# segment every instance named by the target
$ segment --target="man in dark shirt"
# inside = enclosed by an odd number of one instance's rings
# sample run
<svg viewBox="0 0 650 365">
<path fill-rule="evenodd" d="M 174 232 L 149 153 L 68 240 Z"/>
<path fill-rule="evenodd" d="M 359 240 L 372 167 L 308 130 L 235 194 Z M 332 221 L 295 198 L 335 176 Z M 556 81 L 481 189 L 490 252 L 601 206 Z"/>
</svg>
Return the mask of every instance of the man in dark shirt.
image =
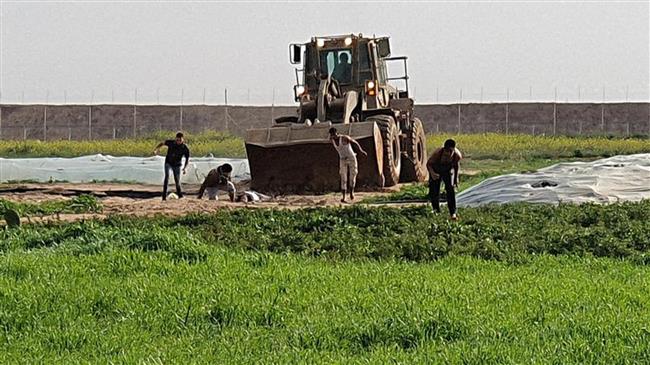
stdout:
<svg viewBox="0 0 650 365">
<path fill-rule="evenodd" d="M 347 53 L 341 53 L 339 57 L 339 62 L 334 68 L 331 76 L 341 83 L 346 84 L 351 82 L 352 66 L 348 62 L 349 57 Z"/>
<path fill-rule="evenodd" d="M 457 217 L 456 211 L 455 188 L 458 184 L 460 169 L 459 161 L 462 159 L 462 154 L 456 147 L 456 142 L 452 139 L 445 140 L 444 147 L 437 149 L 433 152 L 426 165 L 429 173 L 429 195 L 434 212 L 440 212 L 439 202 L 441 182 L 444 182 L 445 186 L 447 204 L 451 219 L 456 221 Z"/>
<path fill-rule="evenodd" d="M 182 132 L 177 132 L 175 140 L 167 140 L 157 145 L 153 152 L 157 156 L 159 149 L 163 146 L 167 146 L 168 150 L 166 155 L 164 168 L 165 172 L 162 200 L 166 200 L 167 196 L 167 191 L 169 179 L 169 174 L 170 170 L 173 172 L 176 189 L 177 194 L 179 198 L 183 198 L 180 182 L 180 174 L 182 162 L 182 158 L 185 157 L 185 160 L 183 168 L 183 174 L 186 174 L 186 170 L 189 162 L 190 152 L 188 147 L 184 142 L 184 136 Z"/>
<path fill-rule="evenodd" d="M 231 174 L 233 169 L 231 165 L 226 163 L 211 170 L 205 178 L 198 193 L 198 199 L 201 199 L 207 190 L 208 200 L 217 200 L 218 191 L 223 190 L 228 192 L 231 201 L 235 201 L 236 190 L 234 185 L 231 181 Z"/>
</svg>

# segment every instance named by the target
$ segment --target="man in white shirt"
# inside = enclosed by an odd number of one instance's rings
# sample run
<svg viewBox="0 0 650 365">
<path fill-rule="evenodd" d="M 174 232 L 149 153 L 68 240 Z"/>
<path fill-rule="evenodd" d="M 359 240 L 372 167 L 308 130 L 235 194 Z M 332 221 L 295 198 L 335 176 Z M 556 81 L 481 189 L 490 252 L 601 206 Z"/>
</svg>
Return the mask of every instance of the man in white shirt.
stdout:
<svg viewBox="0 0 650 365">
<path fill-rule="evenodd" d="M 356 183 L 356 177 L 358 173 L 358 165 L 356 155 L 351 145 L 355 145 L 361 154 L 367 157 L 367 154 L 356 140 L 346 135 L 339 135 L 336 128 L 330 128 L 329 133 L 329 138 L 339 155 L 339 171 L 341 179 L 341 185 L 342 197 L 341 202 L 346 202 L 346 193 L 348 185 L 348 171 L 350 175 L 349 181 L 350 193 L 350 199 L 354 201 L 354 190 Z"/>
</svg>

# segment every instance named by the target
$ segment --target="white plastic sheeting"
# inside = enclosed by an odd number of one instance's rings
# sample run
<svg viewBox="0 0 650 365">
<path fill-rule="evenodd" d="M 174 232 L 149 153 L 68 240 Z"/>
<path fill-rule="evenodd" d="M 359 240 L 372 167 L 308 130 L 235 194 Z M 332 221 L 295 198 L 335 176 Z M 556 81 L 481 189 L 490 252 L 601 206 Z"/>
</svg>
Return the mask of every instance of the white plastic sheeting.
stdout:
<svg viewBox="0 0 650 365">
<path fill-rule="evenodd" d="M 475 206 L 491 203 L 525 202 L 542 203 L 557 203 L 561 202 L 580 203 L 586 202 L 607 203 L 622 201 L 638 201 L 644 199 L 650 199 L 650 154 L 616 156 L 591 162 L 582 162 L 562 163 L 541 169 L 534 173 L 504 175 L 490 178 L 462 192 L 457 198 L 457 205 L 462 206 Z"/>
<path fill-rule="evenodd" d="M 99 181 L 125 181 L 146 184 L 161 184 L 164 177 L 164 157 L 160 156 L 144 157 L 116 157 L 100 154 L 73 158 L 42 158 L 0 159 L 0 182 L 29 180 L 42 182 L 55 181 L 64 181 L 76 183 Z M 233 167 L 233 181 L 239 181 L 250 178 L 249 168 L 247 159 L 235 159 L 204 157 L 192 157 L 186 173 L 181 179 L 183 183 L 196 184 L 202 183 L 209 170 L 225 163 L 230 163 Z M 170 177 L 170 183 L 174 179 Z"/>
</svg>

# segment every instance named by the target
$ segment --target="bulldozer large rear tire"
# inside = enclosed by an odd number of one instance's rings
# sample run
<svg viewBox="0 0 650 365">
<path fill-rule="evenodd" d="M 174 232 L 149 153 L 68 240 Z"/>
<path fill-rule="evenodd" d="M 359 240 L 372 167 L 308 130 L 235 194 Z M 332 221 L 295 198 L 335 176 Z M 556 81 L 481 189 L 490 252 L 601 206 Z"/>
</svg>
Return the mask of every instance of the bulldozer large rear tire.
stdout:
<svg viewBox="0 0 650 365">
<path fill-rule="evenodd" d="M 422 122 L 417 118 L 413 118 L 413 129 L 406 136 L 404 150 L 402 153 L 402 165 L 400 178 L 400 182 L 411 182 L 415 181 L 420 182 L 426 181 L 428 177 L 428 172 L 426 166 L 427 157 L 426 150 L 426 137 Z"/>
<path fill-rule="evenodd" d="M 383 148 L 383 166 L 384 186 L 391 186 L 396 185 L 399 181 L 401 166 L 401 149 L 399 137 L 399 130 L 393 117 L 388 115 L 377 115 L 369 118 L 365 121 L 374 121 L 378 126 L 381 132 Z"/>
</svg>

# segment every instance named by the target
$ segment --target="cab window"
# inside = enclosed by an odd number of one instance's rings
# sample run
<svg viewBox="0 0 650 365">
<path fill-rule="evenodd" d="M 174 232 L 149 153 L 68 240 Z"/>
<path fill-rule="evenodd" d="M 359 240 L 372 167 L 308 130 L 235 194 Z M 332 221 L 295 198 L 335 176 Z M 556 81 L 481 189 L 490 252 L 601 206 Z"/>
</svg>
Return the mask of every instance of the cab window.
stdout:
<svg viewBox="0 0 650 365">
<path fill-rule="evenodd" d="M 333 50 L 324 50 L 320 52 L 321 74 L 330 76 L 336 79 L 341 84 L 349 84 L 352 80 L 352 55 L 350 49 L 335 49 Z"/>
</svg>

